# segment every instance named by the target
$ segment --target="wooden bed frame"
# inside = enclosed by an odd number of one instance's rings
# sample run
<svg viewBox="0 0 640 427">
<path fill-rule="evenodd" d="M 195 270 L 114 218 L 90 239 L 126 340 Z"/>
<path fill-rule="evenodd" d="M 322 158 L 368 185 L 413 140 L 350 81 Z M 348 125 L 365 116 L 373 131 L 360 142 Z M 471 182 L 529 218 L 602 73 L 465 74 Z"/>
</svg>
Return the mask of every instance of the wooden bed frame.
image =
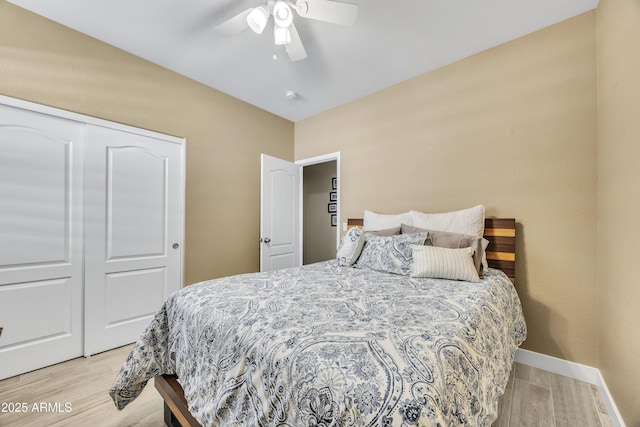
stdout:
<svg viewBox="0 0 640 427">
<path fill-rule="evenodd" d="M 503 270 L 515 285 L 515 237 L 516 233 L 515 218 L 486 218 L 484 236 L 489 242 L 486 252 L 486 256 L 489 267 Z M 164 400 L 164 420 L 166 425 L 170 427 L 202 427 L 189 412 L 183 390 L 175 375 L 164 375 L 153 378 L 155 387 Z M 348 219 L 348 227 L 362 227 L 363 219 Z"/>
<path fill-rule="evenodd" d="M 164 421 L 167 427 L 201 427 L 197 420 L 195 420 L 189 411 L 182 387 L 178 382 L 176 375 L 162 375 L 154 378 L 154 386 L 164 400 Z"/>
</svg>

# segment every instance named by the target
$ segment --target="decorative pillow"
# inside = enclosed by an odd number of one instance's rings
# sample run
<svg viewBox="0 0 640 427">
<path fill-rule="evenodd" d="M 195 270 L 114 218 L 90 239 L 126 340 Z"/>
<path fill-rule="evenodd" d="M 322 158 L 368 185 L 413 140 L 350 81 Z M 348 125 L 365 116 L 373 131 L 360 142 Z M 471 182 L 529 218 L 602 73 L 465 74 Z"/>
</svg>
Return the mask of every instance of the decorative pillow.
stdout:
<svg viewBox="0 0 640 427">
<path fill-rule="evenodd" d="M 476 269 L 481 278 L 484 269 L 482 262 L 485 251 L 489 243 L 486 239 L 477 237 L 473 235 L 457 233 L 442 231 L 428 230 L 404 224 L 402 224 L 401 229 L 402 233 L 428 232 L 429 236 L 427 240 L 427 245 L 454 249 L 470 247 L 474 249 L 473 261 Z"/>
<path fill-rule="evenodd" d="M 412 216 L 410 212 L 392 215 L 384 214 L 379 214 L 365 209 L 363 219 L 363 227 L 365 231 L 369 231 L 382 230 L 396 227 L 400 227 L 402 223 L 408 224 L 412 224 Z"/>
<path fill-rule="evenodd" d="M 485 209 L 483 205 L 478 205 L 471 208 L 462 210 L 444 213 L 424 213 L 411 210 L 412 223 L 404 222 L 407 224 L 417 227 L 430 230 L 446 231 L 450 232 L 473 235 L 482 238 L 484 233 L 485 213 Z"/>
<path fill-rule="evenodd" d="M 354 227 L 349 229 L 343 238 L 340 247 L 337 252 L 338 265 L 348 267 L 354 264 L 361 252 L 364 241 L 361 237 L 364 233 L 364 230 Z"/>
<path fill-rule="evenodd" d="M 349 267 L 353 265 L 361 254 L 362 248 L 365 242 L 364 234 L 368 233 L 380 236 L 386 236 L 399 235 L 401 232 L 401 227 L 396 227 L 389 229 L 375 231 L 365 232 L 361 229 L 354 227 L 349 229 L 343 238 L 341 245 L 337 253 L 337 257 L 339 265 Z"/>
<path fill-rule="evenodd" d="M 411 245 L 412 255 L 413 261 L 411 265 L 410 273 L 411 277 L 426 278 L 436 278 L 467 281 L 470 282 L 479 282 L 480 280 L 472 258 L 474 252 L 473 248 L 463 248 L 455 249 L 432 246 L 416 245 Z"/>
<path fill-rule="evenodd" d="M 355 266 L 358 268 L 367 268 L 372 270 L 402 275 L 409 275 L 411 270 L 412 256 L 412 252 L 411 245 L 423 245 L 429 234 L 425 233 L 403 234 L 394 236 L 382 237 L 367 233 L 364 246 Z"/>
</svg>

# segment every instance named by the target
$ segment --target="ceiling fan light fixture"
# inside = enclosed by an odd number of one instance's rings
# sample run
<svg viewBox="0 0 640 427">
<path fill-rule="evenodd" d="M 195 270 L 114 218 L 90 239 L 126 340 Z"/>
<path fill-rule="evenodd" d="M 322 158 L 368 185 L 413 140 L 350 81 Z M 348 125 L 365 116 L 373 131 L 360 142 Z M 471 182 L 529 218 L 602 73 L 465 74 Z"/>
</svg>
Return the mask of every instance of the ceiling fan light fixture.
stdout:
<svg viewBox="0 0 640 427">
<path fill-rule="evenodd" d="M 290 31 L 288 27 L 281 27 L 277 25 L 274 28 L 274 37 L 275 43 L 276 45 L 280 45 L 289 44 L 291 41 L 291 35 Z"/>
<path fill-rule="evenodd" d="M 263 32 L 267 24 L 268 19 L 270 15 L 268 10 L 263 6 L 258 6 L 251 11 L 247 17 L 247 24 L 255 33 L 260 34 Z"/>
<path fill-rule="evenodd" d="M 291 9 L 287 3 L 282 0 L 278 0 L 274 5 L 273 12 L 274 20 L 277 26 L 286 28 L 290 26 L 293 21 L 293 15 Z"/>
<path fill-rule="evenodd" d="M 274 42 L 275 46 L 284 45 L 286 53 L 290 61 L 295 62 L 307 58 L 307 53 L 297 29 L 293 21 L 294 10 L 299 17 L 336 24 L 349 26 L 354 24 L 358 10 L 358 5 L 338 0 L 262 0 L 262 5 L 248 8 L 219 24 L 215 28 L 218 33 L 225 35 L 232 35 L 237 34 L 249 27 L 257 34 L 262 34 L 273 14 L 273 24 Z M 277 59 L 275 52 L 272 58 Z"/>
</svg>

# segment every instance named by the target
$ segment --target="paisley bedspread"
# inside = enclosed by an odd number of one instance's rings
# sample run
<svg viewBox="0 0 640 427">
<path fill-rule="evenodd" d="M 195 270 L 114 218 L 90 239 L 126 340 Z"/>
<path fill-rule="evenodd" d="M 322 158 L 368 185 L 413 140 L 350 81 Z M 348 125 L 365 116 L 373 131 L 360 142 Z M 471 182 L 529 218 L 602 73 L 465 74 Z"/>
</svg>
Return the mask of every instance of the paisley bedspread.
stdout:
<svg viewBox="0 0 640 427">
<path fill-rule="evenodd" d="M 526 330 L 519 299 L 512 285 L 501 271 L 489 269 L 481 283 L 414 278 L 340 266 L 334 260 L 298 268 L 228 277 L 191 285 L 170 296 L 134 347 L 109 391 L 117 407 L 122 409 L 140 393 L 148 380 L 159 374 L 177 374 L 192 414 L 205 426 L 489 426 L 497 415 L 497 402 L 507 383 L 515 351 L 525 338 Z"/>
</svg>

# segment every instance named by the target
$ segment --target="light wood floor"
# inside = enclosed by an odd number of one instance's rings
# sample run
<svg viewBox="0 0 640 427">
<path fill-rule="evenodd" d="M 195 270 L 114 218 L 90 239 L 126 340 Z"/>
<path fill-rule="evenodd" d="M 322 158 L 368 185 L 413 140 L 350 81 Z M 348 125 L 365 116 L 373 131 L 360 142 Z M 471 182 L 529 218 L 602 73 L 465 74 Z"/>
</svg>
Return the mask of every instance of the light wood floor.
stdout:
<svg viewBox="0 0 640 427">
<path fill-rule="evenodd" d="M 504 394 L 499 403 L 499 418 L 494 422 L 493 427 L 521 426 L 592 427 L 611 427 L 612 423 L 596 386 L 525 365 L 515 363 Z"/>
<path fill-rule="evenodd" d="M 163 426 L 162 400 L 150 382 L 139 398 L 122 411 L 116 409 L 107 392 L 114 378 L 132 346 L 127 346 L 86 358 L 80 358 L 15 377 L 0 381 L 0 403 L 27 403 L 27 413 L 0 413 L 0 426 L 22 427 L 67 426 L 97 427 L 106 426 L 139 426 L 158 427 Z M 598 392 L 594 386 L 524 365 L 515 364 L 504 395 L 500 403 L 500 418 L 494 423 L 494 427 L 521 426 L 559 427 L 576 426 L 586 427 L 593 426 L 610 427 L 611 423 Z M 38 408 L 41 401 L 53 409 L 59 408 L 59 412 L 38 412 L 33 410 L 34 402 Z"/>
</svg>

